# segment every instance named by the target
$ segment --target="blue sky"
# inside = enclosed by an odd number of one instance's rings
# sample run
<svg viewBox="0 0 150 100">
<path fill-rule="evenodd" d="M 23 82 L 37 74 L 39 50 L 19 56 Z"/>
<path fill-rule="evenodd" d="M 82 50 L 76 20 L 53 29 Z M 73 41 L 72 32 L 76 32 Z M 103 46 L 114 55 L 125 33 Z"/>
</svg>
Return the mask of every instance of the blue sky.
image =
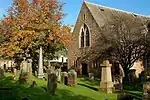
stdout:
<svg viewBox="0 0 150 100">
<path fill-rule="evenodd" d="M 150 0 L 86 0 L 86 1 L 102 5 L 110 7 L 119 9 L 127 11 L 136 13 L 144 15 L 146 15 L 150 16 Z M 83 2 L 83 0 L 58 0 L 65 3 L 66 3 L 64 7 L 64 12 L 68 15 L 64 18 L 64 22 L 65 24 L 69 24 L 71 25 L 75 24 L 78 15 L 82 4 Z M 8 7 L 11 5 L 12 1 L 13 0 L 0 0 L 0 18 L 2 18 L 3 14 L 6 14 Z"/>
</svg>

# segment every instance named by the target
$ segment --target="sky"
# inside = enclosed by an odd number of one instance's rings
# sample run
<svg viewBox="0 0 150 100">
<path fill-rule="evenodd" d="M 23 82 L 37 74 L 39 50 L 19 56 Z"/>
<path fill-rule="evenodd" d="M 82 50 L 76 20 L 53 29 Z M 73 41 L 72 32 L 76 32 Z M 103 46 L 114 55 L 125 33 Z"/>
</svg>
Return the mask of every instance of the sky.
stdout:
<svg viewBox="0 0 150 100">
<path fill-rule="evenodd" d="M 150 16 L 150 0 L 86 0 L 86 1 L 98 4 L 105 6 L 119 9 L 124 10 L 129 12 L 133 12 L 139 14 Z M 83 2 L 83 0 L 58 0 L 61 2 L 67 3 L 64 6 L 64 13 L 68 14 L 64 17 L 63 23 L 66 24 L 73 25 L 75 24 L 81 7 Z M 7 12 L 7 9 L 11 6 L 12 2 L 12 0 L 0 0 L 0 18 L 2 18 L 4 14 L 8 13 Z"/>
</svg>

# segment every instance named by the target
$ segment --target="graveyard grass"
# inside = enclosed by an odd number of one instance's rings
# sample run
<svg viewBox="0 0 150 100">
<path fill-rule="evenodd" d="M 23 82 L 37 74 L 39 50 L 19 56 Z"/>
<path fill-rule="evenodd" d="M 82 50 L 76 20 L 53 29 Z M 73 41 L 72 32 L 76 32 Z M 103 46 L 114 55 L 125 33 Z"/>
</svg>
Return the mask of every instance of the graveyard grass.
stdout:
<svg viewBox="0 0 150 100">
<path fill-rule="evenodd" d="M 27 96 L 28 97 L 33 99 L 31 100 L 116 100 L 117 98 L 117 94 L 113 93 L 114 94 L 108 94 L 101 92 L 96 91 L 90 88 L 80 85 L 79 85 L 75 87 L 66 86 L 61 84 L 58 84 L 57 95 L 53 96 L 51 96 L 45 91 L 47 90 L 46 87 L 47 84 L 46 81 L 38 79 L 33 76 L 32 75 L 31 80 L 35 80 L 37 84 L 38 85 L 34 88 L 31 88 L 30 85 L 26 84 L 25 85 L 21 85 L 16 81 L 11 80 L 12 76 L 12 75 L 7 73 L 6 72 L 5 77 L 0 78 L 0 87 L 4 87 L 11 88 L 11 90 L 9 91 L 0 91 L 0 100 L 20 100 L 22 98 Z M 83 80 L 81 83 L 84 84 Z M 87 84 L 85 81 L 85 85 Z"/>
</svg>

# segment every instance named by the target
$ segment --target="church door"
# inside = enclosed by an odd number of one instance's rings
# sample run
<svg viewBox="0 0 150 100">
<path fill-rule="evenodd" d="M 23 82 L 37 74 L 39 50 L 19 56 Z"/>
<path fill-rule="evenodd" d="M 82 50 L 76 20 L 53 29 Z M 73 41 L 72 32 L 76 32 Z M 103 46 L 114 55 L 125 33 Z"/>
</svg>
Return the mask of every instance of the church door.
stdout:
<svg viewBox="0 0 150 100">
<path fill-rule="evenodd" d="M 86 64 L 82 64 L 82 75 L 86 75 L 87 77 L 88 73 L 88 67 L 87 69 L 88 65 Z"/>
</svg>

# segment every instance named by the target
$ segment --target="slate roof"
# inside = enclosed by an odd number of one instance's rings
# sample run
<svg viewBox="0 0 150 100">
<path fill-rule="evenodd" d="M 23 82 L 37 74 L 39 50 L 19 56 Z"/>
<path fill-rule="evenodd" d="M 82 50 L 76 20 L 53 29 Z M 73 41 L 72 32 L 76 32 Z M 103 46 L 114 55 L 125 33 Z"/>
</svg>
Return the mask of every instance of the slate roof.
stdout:
<svg viewBox="0 0 150 100">
<path fill-rule="evenodd" d="M 113 21 L 117 21 L 112 19 L 118 18 L 122 18 L 120 19 L 126 20 L 126 24 L 128 24 L 127 26 L 131 27 L 130 28 L 130 30 L 135 31 L 142 26 L 141 23 L 144 24 L 145 24 L 150 20 L 150 16 L 146 16 L 125 11 L 113 8 L 107 7 L 100 5 L 95 4 L 85 1 L 84 2 L 85 4 L 89 10 L 99 27 L 103 27 L 107 22 L 116 23 Z M 97 46 L 97 49 L 95 46 L 95 52 L 91 53 L 88 53 L 91 55 L 88 55 L 88 54 L 83 57 L 81 57 L 79 61 L 85 61 L 85 62 L 92 59 L 99 57 L 101 53 L 102 50 L 103 52 L 103 49 L 102 48 L 98 48 L 101 46 Z M 108 33 L 100 33 L 104 36 L 108 38 L 108 37 L 110 33 L 106 34 Z M 105 48 L 109 48 L 110 46 L 108 43 L 107 47 L 105 43 Z"/>
<path fill-rule="evenodd" d="M 130 12 L 125 11 L 117 9 L 104 6 L 92 3 L 85 1 L 84 2 L 88 8 L 94 18 L 99 26 L 99 27 L 103 26 L 105 20 L 106 21 L 112 21 L 113 18 L 117 17 L 121 17 L 125 20 L 129 20 L 130 23 L 133 19 L 141 20 L 145 22 L 148 20 L 150 20 L 150 17 L 149 16 L 145 16 L 143 15 L 137 14 Z"/>
</svg>

